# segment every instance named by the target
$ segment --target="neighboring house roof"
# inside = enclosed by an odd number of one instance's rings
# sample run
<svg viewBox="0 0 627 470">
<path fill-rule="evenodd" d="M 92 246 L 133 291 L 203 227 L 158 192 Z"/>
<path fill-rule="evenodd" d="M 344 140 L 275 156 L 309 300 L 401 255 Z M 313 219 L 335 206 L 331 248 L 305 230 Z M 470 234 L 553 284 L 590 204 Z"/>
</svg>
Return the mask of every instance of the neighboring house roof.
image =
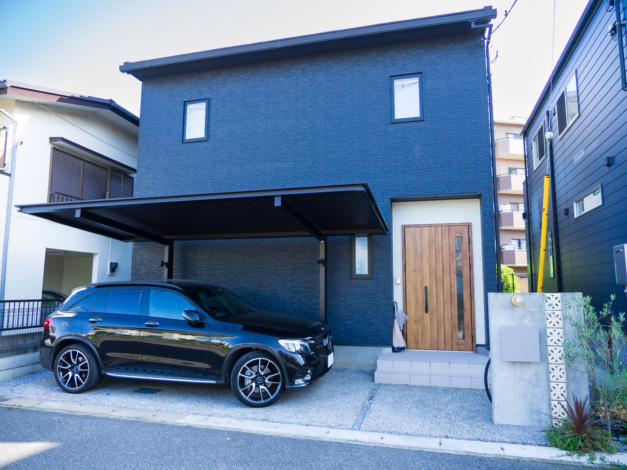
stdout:
<svg viewBox="0 0 627 470">
<path fill-rule="evenodd" d="M 142 80 L 166 76 L 206 71 L 223 68 L 314 55 L 374 47 L 454 35 L 467 34 L 477 27 L 484 29 L 496 15 L 496 10 L 491 7 L 484 7 L 483 9 L 417 19 L 375 25 L 289 38 L 155 59 L 123 64 L 120 70 Z"/>
<path fill-rule="evenodd" d="M 129 123 L 136 127 L 139 127 L 139 118 L 112 100 L 80 95 L 16 82 L 7 80 L 0 80 L 0 100 L 5 99 L 28 101 L 39 103 L 52 102 L 62 105 L 82 106 L 90 108 L 94 111 L 101 114 L 110 112 L 122 119 L 125 123 Z M 110 115 L 104 117 L 111 119 Z"/>
<path fill-rule="evenodd" d="M 525 135 L 528 129 L 534 122 L 537 116 L 542 110 L 546 101 L 548 100 L 555 84 L 559 79 L 564 69 L 574 53 L 596 12 L 599 6 L 605 0 L 590 0 L 574 30 L 564 50 L 552 72 L 550 77 L 532 111 L 522 132 Z"/>
</svg>

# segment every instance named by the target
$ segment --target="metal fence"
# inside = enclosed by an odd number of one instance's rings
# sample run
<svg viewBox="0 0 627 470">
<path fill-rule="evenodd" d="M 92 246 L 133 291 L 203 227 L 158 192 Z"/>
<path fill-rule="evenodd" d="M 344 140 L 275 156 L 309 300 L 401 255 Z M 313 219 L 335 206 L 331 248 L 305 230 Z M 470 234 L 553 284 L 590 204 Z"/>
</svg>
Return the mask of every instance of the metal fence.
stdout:
<svg viewBox="0 0 627 470">
<path fill-rule="evenodd" d="M 34 349 L 38 346 L 41 336 L 45 319 L 51 313 L 62 303 L 60 300 L 39 300 L 28 300 L 0 301 L 0 353 L 12 351 L 19 351 L 26 352 Z"/>
</svg>

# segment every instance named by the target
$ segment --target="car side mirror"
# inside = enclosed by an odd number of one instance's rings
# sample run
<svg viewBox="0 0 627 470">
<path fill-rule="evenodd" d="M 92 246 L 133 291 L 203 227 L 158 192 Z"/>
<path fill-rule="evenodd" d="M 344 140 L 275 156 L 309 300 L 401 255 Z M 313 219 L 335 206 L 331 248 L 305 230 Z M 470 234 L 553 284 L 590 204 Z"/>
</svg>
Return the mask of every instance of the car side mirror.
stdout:
<svg viewBox="0 0 627 470">
<path fill-rule="evenodd" d="M 201 323 L 202 319 L 198 311 L 192 310 L 186 310 L 183 312 L 183 316 L 188 322 L 193 323 Z"/>
</svg>

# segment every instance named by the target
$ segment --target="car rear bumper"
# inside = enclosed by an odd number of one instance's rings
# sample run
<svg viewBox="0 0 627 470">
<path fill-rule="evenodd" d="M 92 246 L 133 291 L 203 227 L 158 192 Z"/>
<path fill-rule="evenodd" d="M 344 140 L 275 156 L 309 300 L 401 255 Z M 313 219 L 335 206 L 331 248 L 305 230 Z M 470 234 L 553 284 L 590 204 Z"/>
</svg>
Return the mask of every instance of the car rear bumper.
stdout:
<svg viewBox="0 0 627 470">
<path fill-rule="evenodd" d="M 42 341 L 39 354 L 40 363 L 45 369 L 52 370 L 52 348 L 45 345 Z"/>
</svg>

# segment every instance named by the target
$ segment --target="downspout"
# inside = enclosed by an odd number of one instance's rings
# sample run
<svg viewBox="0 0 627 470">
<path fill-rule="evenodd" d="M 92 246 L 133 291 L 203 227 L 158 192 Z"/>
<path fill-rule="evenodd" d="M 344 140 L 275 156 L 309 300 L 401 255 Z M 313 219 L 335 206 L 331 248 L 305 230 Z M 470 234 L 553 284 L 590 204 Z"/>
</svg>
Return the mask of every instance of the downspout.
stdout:
<svg viewBox="0 0 627 470">
<path fill-rule="evenodd" d="M 621 78 L 622 90 L 627 92 L 627 82 L 625 70 L 625 64 L 623 42 L 623 27 L 627 22 L 621 21 L 620 6 L 620 0 L 616 0 L 615 10 L 616 14 L 616 32 L 618 44 L 619 64 L 620 62 Z"/>
<path fill-rule="evenodd" d="M 0 300 L 5 300 L 6 276 L 7 270 L 9 238 L 10 238 L 10 227 L 12 215 L 13 195 L 15 176 L 15 168 L 18 144 L 17 141 L 17 121 L 10 115 L 1 108 L 0 111 L 3 114 L 13 122 L 12 131 L 12 141 L 11 146 L 12 150 L 11 155 L 11 162 L 9 168 L 10 174 L 6 211 L 5 231 L 2 252 L 2 267 L 0 275 Z M 2 318 L 0 318 L 0 327 L 1 325 Z"/>
<path fill-rule="evenodd" d="M 489 47 L 492 31 L 492 24 L 482 25 L 478 25 L 473 22 L 471 28 L 486 28 L 488 32 L 484 42 L 485 48 L 486 72 L 488 95 L 488 106 L 490 134 L 490 142 L 492 174 L 493 204 L 496 260 L 496 268 L 497 292 L 502 292 L 500 253 L 500 236 L 499 229 L 498 196 L 496 162 L 495 142 L 494 133 L 493 100 L 492 93 L 491 73 L 489 55 Z M 489 315 L 485 316 L 485 345 L 488 352 L 490 349 Z M 484 293 L 486 307 L 488 305 L 487 292 Z"/>
<path fill-rule="evenodd" d="M 558 221 L 555 180 L 554 163 L 554 158 L 552 146 L 552 131 L 549 110 L 546 111 L 547 126 L 548 132 L 550 132 L 551 137 L 548 141 L 549 173 L 551 181 L 552 209 L 553 236 L 552 240 L 555 246 L 555 273 L 557 285 L 557 292 L 563 292 L 562 278 L 561 273 L 561 263 Z"/>
</svg>

